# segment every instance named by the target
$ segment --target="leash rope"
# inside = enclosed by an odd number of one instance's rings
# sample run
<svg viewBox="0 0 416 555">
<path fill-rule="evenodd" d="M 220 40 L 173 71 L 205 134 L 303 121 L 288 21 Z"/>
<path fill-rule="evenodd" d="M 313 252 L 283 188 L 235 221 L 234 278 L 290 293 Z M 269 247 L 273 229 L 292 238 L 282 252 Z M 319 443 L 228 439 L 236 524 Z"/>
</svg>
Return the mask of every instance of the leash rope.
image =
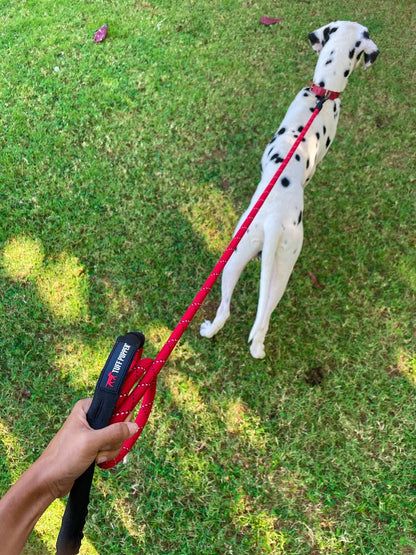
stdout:
<svg viewBox="0 0 416 555">
<path fill-rule="evenodd" d="M 300 144 L 315 119 L 321 110 L 325 101 L 330 98 L 330 91 L 325 91 L 325 95 L 320 97 L 311 116 L 271 180 L 238 230 L 202 287 L 193 300 L 183 316 L 154 360 L 149 358 L 141 359 L 141 350 L 136 354 L 124 384 L 112 418 L 111 423 L 123 421 L 128 417 L 141 400 L 141 405 L 135 421 L 139 428 L 135 435 L 125 441 L 118 456 L 113 460 L 100 464 L 100 468 L 111 468 L 120 462 L 131 449 L 141 434 L 146 424 L 152 408 L 156 390 L 157 376 L 204 301 L 254 219 L 261 208 Z"/>
</svg>

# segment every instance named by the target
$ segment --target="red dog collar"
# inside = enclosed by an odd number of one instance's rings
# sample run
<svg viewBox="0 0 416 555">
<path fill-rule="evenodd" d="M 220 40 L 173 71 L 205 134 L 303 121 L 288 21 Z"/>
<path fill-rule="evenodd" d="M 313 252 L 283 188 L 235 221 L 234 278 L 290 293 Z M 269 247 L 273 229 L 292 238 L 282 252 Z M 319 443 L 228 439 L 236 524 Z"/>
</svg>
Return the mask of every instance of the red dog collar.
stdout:
<svg viewBox="0 0 416 555">
<path fill-rule="evenodd" d="M 314 84 L 315 83 L 311 83 L 310 88 L 311 92 L 317 96 L 318 97 L 326 97 L 331 100 L 335 100 L 336 99 L 340 96 L 340 92 L 334 92 Z"/>
</svg>

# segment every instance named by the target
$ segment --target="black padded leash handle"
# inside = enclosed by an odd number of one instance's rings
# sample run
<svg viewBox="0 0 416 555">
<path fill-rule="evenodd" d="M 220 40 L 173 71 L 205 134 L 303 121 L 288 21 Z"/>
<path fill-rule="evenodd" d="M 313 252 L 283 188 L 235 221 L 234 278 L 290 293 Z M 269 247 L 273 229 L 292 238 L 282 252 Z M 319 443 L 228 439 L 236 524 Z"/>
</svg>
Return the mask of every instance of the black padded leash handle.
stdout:
<svg viewBox="0 0 416 555">
<path fill-rule="evenodd" d="M 118 338 L 107 360 L 98 380 L 91 405 L 87 414 L 87 419 L 91 427 L 95 429 L 100 429 L 108 425 L 114 410 L 124 382 L 135 355 L 138 350 L 143 346 L 145 338 L 140 332 L 131 332 Z M 90 490 L 96 463 L 92 463 L 90 467 L 75 481 L 70 493 L 63 517 L 59 534 L 56 545 L 56 555 L 73 555 L 78 554 L 83 536 L 83 529 L 87 516 Z"/>
</svg>

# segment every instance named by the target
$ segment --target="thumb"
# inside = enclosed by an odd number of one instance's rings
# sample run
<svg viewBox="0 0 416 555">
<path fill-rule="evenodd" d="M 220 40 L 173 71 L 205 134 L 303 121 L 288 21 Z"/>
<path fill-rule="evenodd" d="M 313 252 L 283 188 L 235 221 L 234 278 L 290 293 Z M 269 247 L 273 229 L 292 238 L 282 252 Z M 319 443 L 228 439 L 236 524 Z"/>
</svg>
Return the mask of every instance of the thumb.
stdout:
<svg viewBox="0 0 416 555">
<path fill-rule="evenodd" d="M 118 422 L 101 429 L 94 431 L 96 446 L 98 451 L 104 451 L 116 449 L 119 446 L 126 440 L 134 435 L 138 430 L 137 424 L 133 422 Z"/>
</svg>

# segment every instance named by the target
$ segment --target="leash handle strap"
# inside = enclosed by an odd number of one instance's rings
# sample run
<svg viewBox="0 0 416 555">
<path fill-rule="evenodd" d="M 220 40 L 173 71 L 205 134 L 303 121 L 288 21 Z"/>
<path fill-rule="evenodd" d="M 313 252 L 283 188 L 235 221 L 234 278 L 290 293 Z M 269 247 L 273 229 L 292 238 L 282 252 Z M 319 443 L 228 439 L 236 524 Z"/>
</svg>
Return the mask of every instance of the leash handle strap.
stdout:
<svg viewBox="0 0 416 555">
<path fill-rule="evenodd" d="M 106 362 L 98 380 L 91 405 L 87 414 L 87 421 L 93 429 L 101 429 L 108 425 L 111 418 L 128 372 L 137 353 L 143 346 L 145 338 L 140 332 L 131 332 L 118 338 Z M 61 555 L 71 555 L 78 554 L 83 536 L 83 529 L 87 516 L 90 490 L 95 467 L 94 461 L 89 468 L 75 481 L 69 496 L 56 545 L 56 554 Z"/>
<path fill-rule="evenodd" d="M 142 364 L 147 369 L 137 386 L 132 390 L 127 399 L 120 404 L 114 421 L 119 421 L 125 418 L 124 414 L 131 412 L 141 399 L 143 399 L 136 421 L 139 427 L 138 432 L 124 443 L 120 452 L 116 458 L 99 466 L 103 468 L 112 468 L 125 457 L 139 437 L 149 416 L 153 401 L 157 377 L 172 352 L 220 275 L 222 271 L 272 190 L 281 175 L 290 161 L 316 117 L 320 112 L 325 102 L 329 99 L 328 95 L 318 99 L 316 106 L 309 119 L 292 146 L 288 153 L 250 212 L 235 234 L 225 251 L 187 310 L 154 360 L 146 359 L 146 364 Z"/>
</svg>

